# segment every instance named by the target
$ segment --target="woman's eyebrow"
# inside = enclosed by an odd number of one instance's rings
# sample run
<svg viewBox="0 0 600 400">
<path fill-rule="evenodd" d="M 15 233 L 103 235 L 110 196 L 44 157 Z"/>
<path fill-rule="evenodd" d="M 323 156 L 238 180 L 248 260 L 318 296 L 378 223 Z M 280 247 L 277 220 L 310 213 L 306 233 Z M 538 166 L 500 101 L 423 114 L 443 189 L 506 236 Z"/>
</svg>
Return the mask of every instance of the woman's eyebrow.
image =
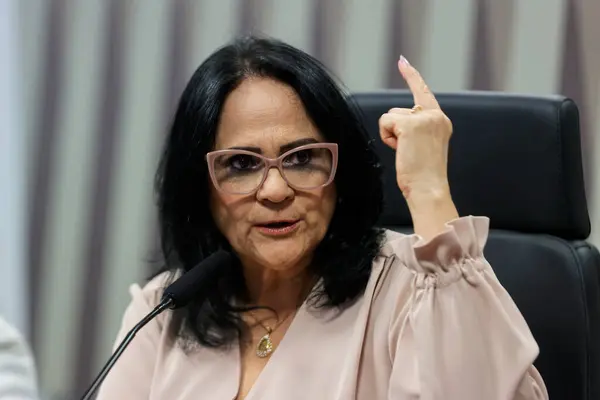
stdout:
<svg viewBox="0 0 600 400">
<path fill-rule="evenodd" d="M 292 149 L 308 144 L 319 143 L 319 141 L 314 138 L 302 138 L 285 144 L 280 147 L 280 155 Z M 262 149 L 258 147 L 250 146 L 233 146 L 228 148 L 228 150 L 243 150 L 253 152 L 258 154 L 262 154 Z"/>
<path fill-rule="evenodd" d="M 246 146 L 232 146 L 234 147 L 229 147 L 228 150 L 243 150 L 252 152 L 260 154 L 262 154 L 262 149 L 258 147 Z"/>
<path fill-rule="evenodd" d="M 319 143 L 317 142 L 319 141 L 314 138 L 303 138 L 288 143 L 281 146 L 280 147 L 280 154 L 284 153 L 294 148 L 308 144 Z"/>
</svg>

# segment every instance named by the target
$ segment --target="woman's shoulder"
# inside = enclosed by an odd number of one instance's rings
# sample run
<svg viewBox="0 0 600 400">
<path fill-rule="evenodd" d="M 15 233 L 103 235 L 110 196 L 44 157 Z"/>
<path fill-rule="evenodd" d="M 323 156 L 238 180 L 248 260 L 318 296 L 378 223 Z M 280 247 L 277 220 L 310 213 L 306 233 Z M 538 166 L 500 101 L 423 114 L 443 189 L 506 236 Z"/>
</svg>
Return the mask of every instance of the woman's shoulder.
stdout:
<svg viewBox="0 0 600 400">
<path fill-rule="evenodd" d="M 395 254 L 401 246 L 404 241 L 410 241 L 411 236 L 414 236 L 410 233 L 405 233 L 392 230 L 388 229 L 383 229 L 383 237 L 378 255 L 379 257 L 388 258 Z"/>
<path fill-rule="evenodd" d="M 160 302 L 164 290 L 174 279 L 174 273 L 167 271 L 165 272 L 161 272 L 142 284 L 133 284 L 128 288 L 133 301 L 140 301 L 153 308 L 155 306 Z"/>
<path fill-rule="evenodd" d="M 121 323 L 121 328 L 117 336 L 116 344 L 120 343 L 128 332 L 144 318 L 160 303 L 164 290 L 173 280 L 176 276 L 170 272 L 163 272 L 156 275 L 144 283 L 136 283 L 129 286 L 130 301 L 124 312 Z M 168 312 L 164 312 L 152 320 L 144 329 L 143 334 L 149 337 L 158 338 L 162 335 L 163 327 L 167 325 L 170 317 Z"/>
<path fill-rule="evenodd" d="M 379 295 L 383 286 L 387 286 L 390 279 L 397 279 L 391 276 L 397 275 L 400 271 L 395 266 L 398 252 L 401 252 L 402 243 L 409 239 L 410 235 L 405 233 L 400 232 L 387 229 L 383 229 L 380 247 L 376 256 L 374 257 L 371 270 L 371 280 L 375 285 L 374 296 Z M 391 274 L 391 270 L 394 270 Z"/>
<path fill-rule="evenodd" d="M 133 327 L 142 318 L 154 309 L 160 302 L 165 288 L 176 279 L 176 275 L 172 272 L 166 271 L 158 274 L 142 284 L 136 283 L 129 286 L 130 302 L 125 312 L 123 323 L 125 327 Z M 158 324 L 162 327 L 165 322 L 166 315 L 164 313 L 155 319 Z"/>
</svg>

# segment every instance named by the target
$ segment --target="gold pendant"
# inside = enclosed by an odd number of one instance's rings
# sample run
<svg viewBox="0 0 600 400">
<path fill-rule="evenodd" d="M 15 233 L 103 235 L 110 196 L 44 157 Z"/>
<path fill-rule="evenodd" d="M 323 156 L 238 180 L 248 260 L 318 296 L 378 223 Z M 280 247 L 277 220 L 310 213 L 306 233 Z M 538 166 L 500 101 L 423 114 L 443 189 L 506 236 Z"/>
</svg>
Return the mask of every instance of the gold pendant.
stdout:
<svg viewBox="0 0 600 400">
<path fill-rule="evenodd" d="M 270 333 L 268 333 L 265 335 L 260 339 L 256 348 L 256 355 L 261 358 L 264 358 L 268 356 L 273 352 L 274 348 L 273 342 L 272 342 L 270 337 Z"/>
</svg>

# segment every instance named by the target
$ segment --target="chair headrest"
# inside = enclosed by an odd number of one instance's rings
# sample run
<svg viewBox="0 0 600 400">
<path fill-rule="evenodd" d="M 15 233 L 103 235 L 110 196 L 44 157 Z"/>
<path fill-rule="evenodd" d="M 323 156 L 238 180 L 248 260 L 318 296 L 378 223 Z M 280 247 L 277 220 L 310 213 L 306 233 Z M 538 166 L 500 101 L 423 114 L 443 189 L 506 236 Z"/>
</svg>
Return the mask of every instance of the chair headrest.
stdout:
<svg viewBox="0 0 600 400">
<path fill-rule="evenodd" d="M 454 132 L 450 143 L 449 176 L 453 198 L 461 215 L 484 215 L 491 218 L 491 228 L 525 232 L 551 234 L 568 240 L 585 239 L 591 232 L 585 193 L 581 152 L 578 108 L 572 100 L 559 96 L 538 97 L 490 92 L 464 92 L 435 94 L 442 108 L 452 121 Z M 412 95 L 406 91 L 394 91 L 353 94 L 353 99 L 361 109 L 369 134 L 373 137 L 384 168 L 385 206 L 380 225 L 388 227 L 411 226 L 410 214 L 395 179 L 394 153 L 379 140 L 378 119 L 385 112 L 394 107 L 413 107 Z"/>
</svg>

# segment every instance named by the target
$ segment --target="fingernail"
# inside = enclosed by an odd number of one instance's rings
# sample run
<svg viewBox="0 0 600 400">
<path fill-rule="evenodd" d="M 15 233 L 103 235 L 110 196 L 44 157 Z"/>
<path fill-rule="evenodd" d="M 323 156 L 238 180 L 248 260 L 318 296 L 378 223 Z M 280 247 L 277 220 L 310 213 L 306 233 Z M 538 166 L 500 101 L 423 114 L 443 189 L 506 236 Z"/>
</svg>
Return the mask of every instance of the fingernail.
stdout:
<svg viewBox="0 0 600 400">
<path fill-rule="evenodd" d="M 402 55 L 400 55 L 399 60 L 400 63 L 404 65 L 409 66 L 410 64 L 406 58 Z"/>
</svg>

